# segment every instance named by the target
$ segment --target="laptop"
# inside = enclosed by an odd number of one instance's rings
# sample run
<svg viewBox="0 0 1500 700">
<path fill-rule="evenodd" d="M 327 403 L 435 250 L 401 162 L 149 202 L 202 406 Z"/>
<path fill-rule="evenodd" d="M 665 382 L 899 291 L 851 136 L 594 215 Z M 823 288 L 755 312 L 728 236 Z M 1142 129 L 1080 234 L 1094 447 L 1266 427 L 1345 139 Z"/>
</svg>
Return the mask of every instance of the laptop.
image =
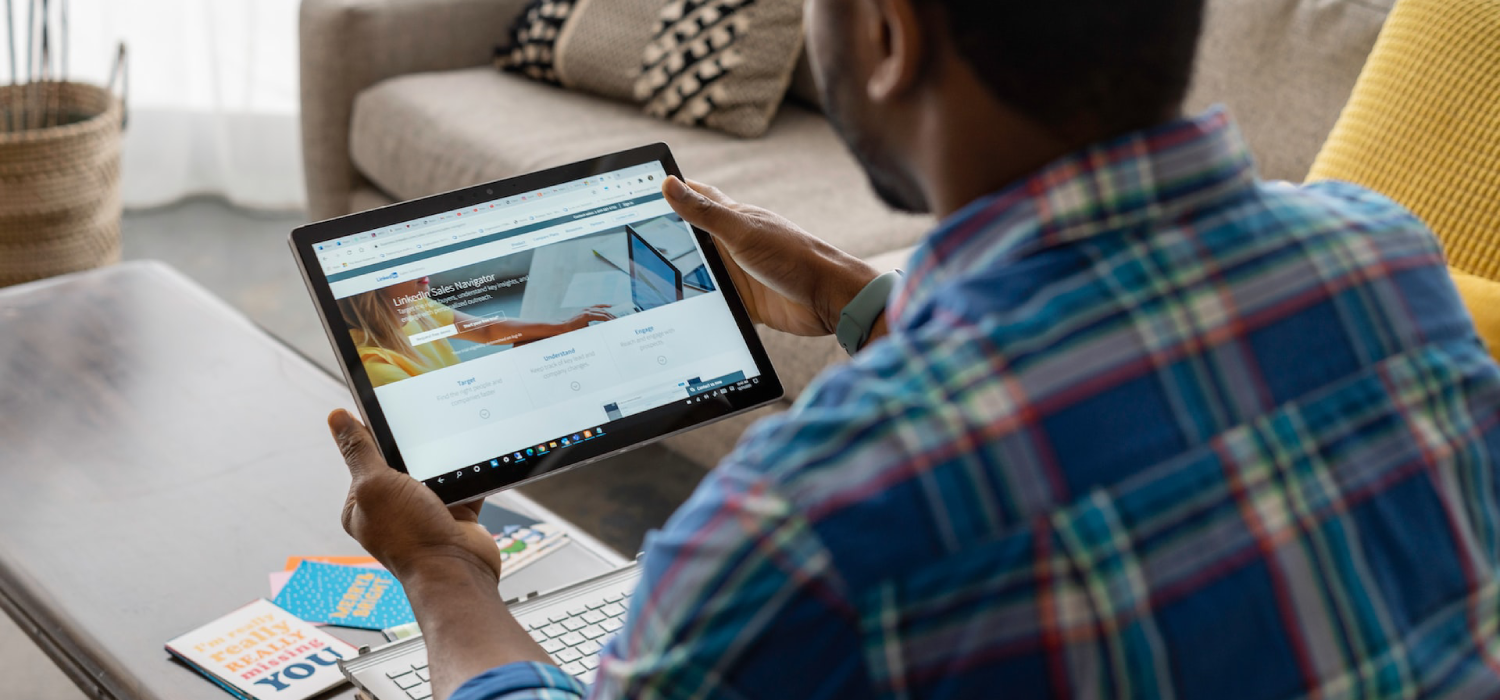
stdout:
<svg viewBox="0 0 1500 700">
<path fill-rule="evenodd" d="M 511 613 L 562 669 L 585 683 L 592 683 L 597 672 L 599 655 L 604 645 L 623 627 L 631 598 L 641 575 L 639 563 L 632 564 L 531 598 L 509 601 Z M 352 659 L 338 662 L 340 669 L 355 687 L 375 700 L 427 700 L 432 695 L 425 641 L 420 635 L 368 651 Z"/>
<path fill-rule="evenodd" d="M 683 300 L 683 276 L 680 270 L 665 256 L 653 246 L 631 225 L 626 226 L 632 301 L 637 312 L 643 312 Z"/>
</svg>

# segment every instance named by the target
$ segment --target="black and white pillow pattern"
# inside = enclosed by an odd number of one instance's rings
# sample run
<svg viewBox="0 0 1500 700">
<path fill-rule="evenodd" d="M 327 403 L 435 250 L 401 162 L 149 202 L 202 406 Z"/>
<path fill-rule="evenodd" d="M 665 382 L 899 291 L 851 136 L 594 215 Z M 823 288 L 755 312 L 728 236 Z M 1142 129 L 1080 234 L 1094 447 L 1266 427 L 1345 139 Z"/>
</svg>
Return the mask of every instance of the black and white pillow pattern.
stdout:
<svg viewBox="0 0 1500 700">
<path fill-rule="evenodd" d="M 520 73 L 532 79 L 556 85 L 562 84 L 557 72 L 555 62 L 557 40 L 575 5 L 574 0 L 533 0 L 521 17 L 512 28 L 512 39 L 509 46 L 496 49 L 496 66 L 503 70 Z"/>
<path fill-rule="evenodd" d="M 636 98 L 650 115 L 688 125 L 712 127 L 742 137 L 758 136 L 766 131 L 786 92 L 801 49 L 801 0 L 669 0 L 662 10 L 653 39 L 645 49 L 641 74 L 635 85 Z"/>
</svg>

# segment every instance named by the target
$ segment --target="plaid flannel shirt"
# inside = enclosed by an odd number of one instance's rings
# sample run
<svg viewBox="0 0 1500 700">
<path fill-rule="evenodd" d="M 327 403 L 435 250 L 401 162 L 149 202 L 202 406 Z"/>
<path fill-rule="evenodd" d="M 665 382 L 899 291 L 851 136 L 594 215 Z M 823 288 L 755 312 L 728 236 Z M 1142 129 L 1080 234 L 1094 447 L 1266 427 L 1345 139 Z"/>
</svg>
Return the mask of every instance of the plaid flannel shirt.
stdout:
<svg viewBox="0 0 1500 700">
<path fill-rule="evenodd" d="M 1151 698 L 1495 697 L 1500 694 L 1500 596 L 1499 369 L 1487 356 L 1446 274 L 1440 245 L 1412 215 L 1383 197 L 1347 184 L 1260 183 L 1238 133 L 1224 112 L 1214 111 L 1084 150 L 953 216 L 922 243 L 887 311 L 891 334 L 817 380 L 788 412 L 758 423 L 646 548 L 644 580 L 624 631 L 608 645 L 591 695 L 601 698 L 1124 697 Z M 553 667 L 515 663 L 475 678 L 454 697 L 461 700 L 580 697 L 590 690 Z"/>
</svg>

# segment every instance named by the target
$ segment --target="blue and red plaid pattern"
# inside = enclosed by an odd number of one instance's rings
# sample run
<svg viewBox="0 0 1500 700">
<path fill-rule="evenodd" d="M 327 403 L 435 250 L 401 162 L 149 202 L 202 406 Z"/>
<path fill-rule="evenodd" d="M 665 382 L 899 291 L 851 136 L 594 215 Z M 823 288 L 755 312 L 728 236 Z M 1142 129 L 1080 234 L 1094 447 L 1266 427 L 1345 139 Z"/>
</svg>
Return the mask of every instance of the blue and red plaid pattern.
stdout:
<svg viewBox="0 0 1500 700">
<path fill-rule="evenodd" d="M 758 423 L 647 547 L 643 585 L 622 635 L 607 647 L 594 698 L 985 698 L 1008 697 L 1259 698 L 1459 698 L 1500 696 L 1500 479 L 1500 369 L 1488 358 L 1451 284 L 1436 240 L 1410 213 L 1376 194 L 1345 184 L 1293 185 L 1261 183 L 1229 117 L 1216 111 L 1084 150 L 954 216 L 923 242 L 887 312 L 891 335 L 823 376 L 784 414 Z M 562 691 L 490 686 L 481 677 L 457 694 L 460 699 L 554 697 Z"/>
</svg>

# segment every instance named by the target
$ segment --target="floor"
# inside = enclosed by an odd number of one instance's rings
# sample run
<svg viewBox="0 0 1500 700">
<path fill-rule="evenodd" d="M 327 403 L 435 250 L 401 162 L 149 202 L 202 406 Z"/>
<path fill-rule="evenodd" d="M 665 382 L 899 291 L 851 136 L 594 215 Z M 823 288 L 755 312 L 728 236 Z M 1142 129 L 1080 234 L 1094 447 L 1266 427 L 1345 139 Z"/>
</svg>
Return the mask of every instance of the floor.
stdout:
<svg viewBox="0 0 1500 700">
<path fill-rule="evenodd" d="M 215 200 L 198 198 L 165 209 L 127 213 L 123 226 L 124 254 L 127 259 L 157 259 L 174 266 L 247 314 L 251 319 L 316 362 L 335 372 L 333 355 L 285 242 L 290 231 L 303 222 L 299 215 L 245 212 Z M 554 477 L 523 491 L 628 556 L 637 552 L 646 532 L 660 525 L 689 494 L 705 470 L 663 448 L 654 446 Z M 6 697 L 46 700 L 73 700 L 84 697 L 4 615 L 0 615 L 0 678 L 6 678 Z"/>
</svg>

